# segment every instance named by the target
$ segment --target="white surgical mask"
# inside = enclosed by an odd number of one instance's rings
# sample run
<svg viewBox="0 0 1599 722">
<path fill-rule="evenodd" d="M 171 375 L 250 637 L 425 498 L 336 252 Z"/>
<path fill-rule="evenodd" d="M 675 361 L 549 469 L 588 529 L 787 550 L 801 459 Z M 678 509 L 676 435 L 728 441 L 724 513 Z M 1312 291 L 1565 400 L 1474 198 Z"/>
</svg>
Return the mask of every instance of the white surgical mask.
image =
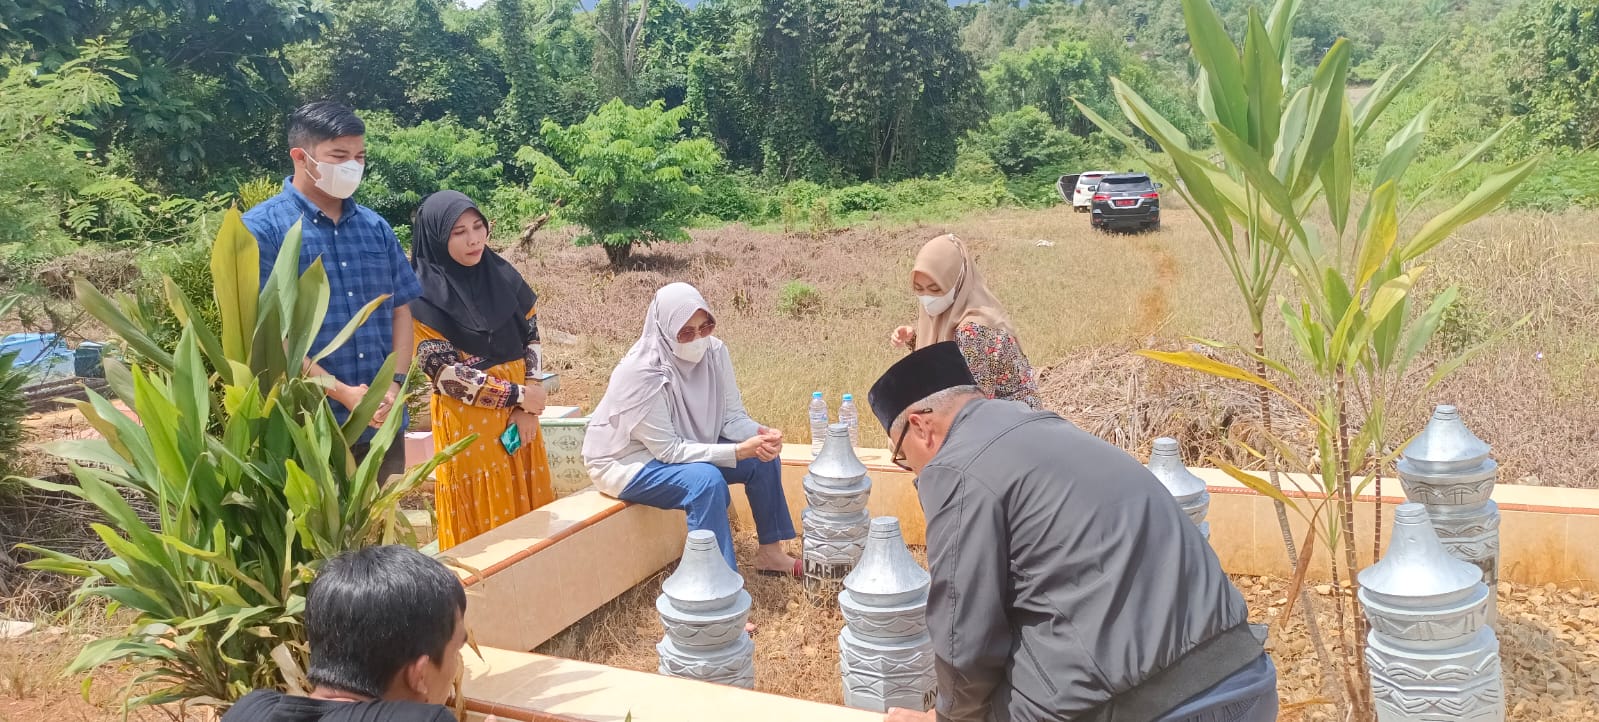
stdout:
<svg viewBox="0 0 1599 722">
<path fill-rule="evenodd" d="M 941 296 L 934 296 L 920 295 L 918 298 L 927 313 L 931 316 L 938 316 L 947 310 L 952 306 L 954 301 L 952 292 Z"/>
<path fill-rule="evenodd" d="M 708 350 L 710 342 L 709 337 L 702 337 L 687 343 L 680 342 L 673 340 L 672 345 L 673 354 L 678 358 L 689 363 L 697 363 L 701 361 Z"/>
<path fill-rule="evenodd" d="M 364 170 L 364 164 L 354 159 L 335 164 L 316 161 L 307 150 L 306 155 L 308 161 L 314 165 L 319 176 L 315 181 L 315 186 L 332 197 L 339 199 L 346 199 L 352 196 L 361 182 Z"/>
</svg>

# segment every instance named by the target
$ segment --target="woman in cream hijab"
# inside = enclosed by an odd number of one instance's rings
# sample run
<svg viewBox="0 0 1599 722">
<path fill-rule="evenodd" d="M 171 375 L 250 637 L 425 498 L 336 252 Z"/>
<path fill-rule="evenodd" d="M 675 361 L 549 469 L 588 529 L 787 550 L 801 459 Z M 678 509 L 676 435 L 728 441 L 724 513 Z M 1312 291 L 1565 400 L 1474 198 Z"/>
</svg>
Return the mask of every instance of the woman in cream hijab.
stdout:
<svg viewBox="0 0 1599 722">
<path fill-rule="evenodd" d="M 918 254 L 913 269 L 910 287 L 920 302 L 916 325 L 898 327 L 890 338 L 894 344 L 911 350 L 943 341 L 956 341 L 981 389 L 991 397 L 1022 402 L 1036 409 L 1041 407 L 1034 370 L 1021 348 L 1014 327 L 998 301 L 987 288 L 964 243 L 953 234 L 936 237 L 924 245 Z"/>
<path fill-rule="evenodd" d="M 659 289 L 647 312 L 641 336 L 613 372 L 607 390 L 592 414 L 581 453 L 596 489 L 617 499 L 659 508 L 685 510 L 689 530 L 712 530 L 728 565 L 737 570 L 728 518 L 729 484 L 742 484 L 751 508 L 760 546 L 751 563 L 760 574 L 800 576 L 800 562 L 786 553 L 783 542 L 796 536 L 781 480 L 782 432 L 756 423 L 744 409 L 727 346 L 714 335 L 716 322 L 700 292 L 686 283 L 673 283 Z"/>
</svg>

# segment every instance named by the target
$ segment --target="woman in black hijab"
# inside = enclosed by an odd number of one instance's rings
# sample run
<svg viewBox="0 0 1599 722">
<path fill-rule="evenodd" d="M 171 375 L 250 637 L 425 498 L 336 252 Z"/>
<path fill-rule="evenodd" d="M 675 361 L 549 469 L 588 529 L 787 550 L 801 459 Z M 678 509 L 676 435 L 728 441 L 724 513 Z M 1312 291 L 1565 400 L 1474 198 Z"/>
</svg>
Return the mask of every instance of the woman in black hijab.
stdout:
<svg viewBox="0 0 1599 722">
<path fill-rule="evenodd" d="M 536 296 L 517 270 L 487 246 L 490 225 L 472 200 L 457 191 L 440 191 L 425 198 L 413 217 L 413 264 L 424 293 L 410 305 L 415 319 L 416 361 L 432 384 L 432 427 L 437 451 L 475 433 L 477 440 L 437 470 L 436 500 L 439 548 L 445 550 L 554 500 L 549 466 L 539 430 L 538 416 L 546 403 L 540 378 L 542 359 L 536 319 Z"/>
</svg>

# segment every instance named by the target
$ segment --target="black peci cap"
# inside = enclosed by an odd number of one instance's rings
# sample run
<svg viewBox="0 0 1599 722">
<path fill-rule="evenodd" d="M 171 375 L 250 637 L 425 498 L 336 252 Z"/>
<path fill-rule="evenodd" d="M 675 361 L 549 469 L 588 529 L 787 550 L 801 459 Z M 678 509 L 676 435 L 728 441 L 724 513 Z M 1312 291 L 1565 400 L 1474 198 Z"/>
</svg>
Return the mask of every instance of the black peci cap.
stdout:
<svg viewBox="0 0 1599 722">
<path fill-rule="evenodd" d="M 874 414 L 887 432 L 895 419 L 911 405 L 940 391 L 960 386 L 971 386 L 976 384 L 964 356 L 956 342 L 948 341 L 928 346 L 911 353 L 888 369 L 871 388 L 868 395 L 868 402 Z"/>
</svg>

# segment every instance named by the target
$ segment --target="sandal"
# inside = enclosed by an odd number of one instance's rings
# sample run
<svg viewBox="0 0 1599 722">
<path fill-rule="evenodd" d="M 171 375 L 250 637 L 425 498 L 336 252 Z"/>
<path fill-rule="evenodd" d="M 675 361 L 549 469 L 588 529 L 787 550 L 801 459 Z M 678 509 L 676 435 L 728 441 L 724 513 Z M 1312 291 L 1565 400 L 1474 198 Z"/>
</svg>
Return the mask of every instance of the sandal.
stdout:
<svg viewBox="0 0 1599 722">
<path fill-rule="evenodd" d="M 783 577 L 794 577 L 798 578 L 803 576 L 803 568 L 801 559 L 795 559 L 793 567 L 791 571 L 786 571 L 767 569 L 757 569 L 757 573 L 762 576 Z"/>
</svg>

